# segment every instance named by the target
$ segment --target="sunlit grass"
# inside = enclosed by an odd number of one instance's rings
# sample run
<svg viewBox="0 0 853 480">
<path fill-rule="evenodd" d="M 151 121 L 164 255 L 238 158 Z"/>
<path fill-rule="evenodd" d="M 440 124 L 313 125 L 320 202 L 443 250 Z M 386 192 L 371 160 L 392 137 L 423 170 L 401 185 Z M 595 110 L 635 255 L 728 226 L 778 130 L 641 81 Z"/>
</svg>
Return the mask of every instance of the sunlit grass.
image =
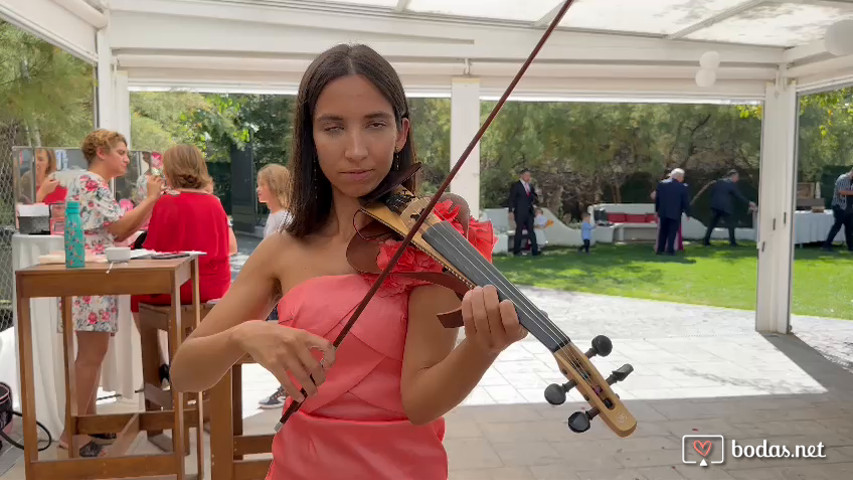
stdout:
<svg viewBox="0 0 853 480">
<path fill-rule="evenodd" d="M 686 252 L 674 257 L 656 256 L 650 244 L 619 245 L 599 244 L 592 248 L 589 256 L 572 249 L 548 249 L 542 257 L 519 257 L 495 256 L 495 263 L 511 281 L 517 284 L 572 291 L 751 310 L 756 306 L 757 254 L 754 244 L 744 244 L 735 249 L 720 243 L 708 248 L 693 244 L 685 245 Z M 814 248 L 796 248 L 795 255 L 793 295 L 793 314 L 853 319 L 853 256 L 839 248 L 835 254 Z"/>
</svg>

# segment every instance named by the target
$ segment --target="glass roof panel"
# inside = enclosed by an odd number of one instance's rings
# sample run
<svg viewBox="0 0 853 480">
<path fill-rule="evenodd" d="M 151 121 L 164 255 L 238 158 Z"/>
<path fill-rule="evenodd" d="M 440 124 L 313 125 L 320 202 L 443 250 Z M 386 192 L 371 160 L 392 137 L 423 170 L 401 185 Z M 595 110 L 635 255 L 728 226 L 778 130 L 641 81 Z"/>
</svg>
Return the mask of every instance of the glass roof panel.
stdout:
<svg viewBox="0 0 853 480">
<path fill-rule="evenodd" d="M 633 32 L 666 35 L 672 34 L 746 2 L 745 0 L 577 0 L 570 8 L 560 25 L 565 27 L 612 31 Z"/>
<path fill-rule="evenodd" d="M 808 5 L 793 3 L 767 4 L 688 35 L 689 39 L 792 47 L 809 43 L 822 39 L 830 25 L 840 20 L 853 19 L 853 5 L 848 7 L 838 4 L 828 5 Z"/>
<path fill-rule="evenodd" d="M 551 11 L 555 6 L 559 4 L 561 0 L 410 0 L 407 10 L 414 12 L 476 17 L 505 20 L 528 21 L 537 21 Z"/>
<path fill-rule="evenodd" d="M 823 38 L 828 27 L 836 21 L 853 18 L 853 4 L 849 7 L 838 4 L 811 5 L 805 4 L 784 3 L 780 4 L 767 4 L 688 35 L 686 38 L 692 39 L 790 47 L 806 44 Z"/>
</svg>

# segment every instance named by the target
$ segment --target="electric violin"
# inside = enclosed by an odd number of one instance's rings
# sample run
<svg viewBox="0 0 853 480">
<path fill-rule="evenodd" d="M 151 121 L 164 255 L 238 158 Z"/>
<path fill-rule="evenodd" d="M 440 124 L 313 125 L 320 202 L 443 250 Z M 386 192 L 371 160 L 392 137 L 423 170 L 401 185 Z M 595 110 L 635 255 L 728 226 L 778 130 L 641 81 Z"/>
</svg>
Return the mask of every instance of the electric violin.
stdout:
<svg viewBox="0 0 853 480">
<path fill-rule="evenodd" d="M 545 390 L 545 398 L 552 405 L 565 403 L 567 392 L 575 388 L 591 406 L 590 410 L 574 412 L 568 419 L 568 428 L 577 433 L 588 431 L 592 418 L 600 416 L 607 426 L 620 437 L 628 436 L 635 430 L 637 422 L 610 387 L 614 383 L 624 380 L 634 369 L 629 363 L 613 371 L 605 380 L 589 359 L 596 355 L 608 356 L 612 349 L 612 342 L 602 334 L 594 338 L 590 349 L 583 353 L 560 329 L 473 246 L 464 235 L 467 231 L 470 215 L 466 203 L 459 196 L 445 193 L 451 181 L 489 126 L 532 61 L 574 1 L 566 0 L 542 37 L 486 120 L 432 198 L 419 198 L 402 186 L 403 182 L 416 173 L 421 165 L 415 164 L 406 170 L 392 175 L 369 196 L 362 200 L 361 214 L 367 215 L 370 221 L 360 228 L 348 247 L 347 256 L 352 266 L 361 272 L 379 274 L 371 288 L 357 307 L 333 343 L 337 348 L 410 245 L 425 253 L 442 266 L 442 272 L 413 272 L 404 274 L 451 289 L 461 298 L 469 290 L 477 286 L 494 285 L 501 301 L 508 299 L 513 302 L 521 325 L 552 353 L 560 371 L 569 380 L 563 384 L 551 384 Z M 375 265 L 379 241 L 390 238 L 401 240 L 394 255 L 382 271 Z M 455 218 L 462 220 L 463 229 L 461 233 L 449 222 L 438 217 L 434 210 L 438 202 L 450 200 L 459 211 Z M 461 309 L 439 315 L 439 320 L 446 329 L 463 326 Z M 302 402 L 292 401 L 276 427 L 277 432 L 301 406 Z"/>
</svg>

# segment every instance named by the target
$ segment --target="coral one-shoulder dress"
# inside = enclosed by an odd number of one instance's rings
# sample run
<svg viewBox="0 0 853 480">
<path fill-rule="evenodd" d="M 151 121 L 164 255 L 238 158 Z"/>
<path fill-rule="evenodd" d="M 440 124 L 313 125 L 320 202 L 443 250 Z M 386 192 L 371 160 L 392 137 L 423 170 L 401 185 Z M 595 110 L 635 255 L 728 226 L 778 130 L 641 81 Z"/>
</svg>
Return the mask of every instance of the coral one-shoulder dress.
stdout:
<svg viewBox="0 0 853 480">
<path fill-rule="evenodd" d="M 407 329 L 409 292 L 420 282 L 392 275 L 371 301 L 337 351 L 335 364 L 328 370 L 326 382 L 320 386 L 318 395 L 307 400 L 276 435 L 272 446 L 273 460 L 266 480 L 446 480 L 448 476 L 448 460 L 443 444 L 446 423 L 442 418 L 422 426 L 412 425 L 403 409 L 400 386 L 403 355 Z M 333 340 L 372 285 L 375 276 L 358 274 L 314 277 L 290 289 L 279 304 L 279 323 Z M 490 259 L 494 242 L 490 224 L 478 224 L 468 232 L 468 238 Z M 407 253 L 408 261 L 400 260 L 400 270 L 433 270 L 432 260 L 417 251 Z M 380 252 L 378 264 L 383 269 L 396 247 L 390 244 Z"/>
</svg>

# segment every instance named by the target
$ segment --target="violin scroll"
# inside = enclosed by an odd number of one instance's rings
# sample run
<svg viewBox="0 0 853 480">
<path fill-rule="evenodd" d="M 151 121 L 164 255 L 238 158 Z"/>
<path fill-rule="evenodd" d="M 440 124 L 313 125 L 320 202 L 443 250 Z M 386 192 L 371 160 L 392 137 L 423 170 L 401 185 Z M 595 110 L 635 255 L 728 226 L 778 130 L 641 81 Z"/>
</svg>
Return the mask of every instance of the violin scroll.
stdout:
<svg viewBox="0 0 853 480">
<path fill-rule="evenodd" d="M 636 429 L 637 422 L 620 400 L 618 394 L 612 391 L 610 386 L 625 379 L 634 369 L 629 363 L 613 371 L 605 380 L 589 360 L 597 354 L 604 356 L 609 355 L 613 345 L 606 336 L 597 336 L 592 342 L 592 348 L 583 354 L 573 343 L 569 343 L 559 350 L 553 353 L 561 372 L 569 381 L 564 384 L 551 384 L 545 390 L 545 398 L 551 405 L 559 405 L 565 402 L 567 392 L 573 388 L 577 389 L 592 408 L 586 411 L 575 412 L 568 418 L 568 426 L 573 432 L 582 433 L 590 429 L 590 421 L 599 415 L 607 426 L 619 436 L 626 437 Z"/>
</svg>

